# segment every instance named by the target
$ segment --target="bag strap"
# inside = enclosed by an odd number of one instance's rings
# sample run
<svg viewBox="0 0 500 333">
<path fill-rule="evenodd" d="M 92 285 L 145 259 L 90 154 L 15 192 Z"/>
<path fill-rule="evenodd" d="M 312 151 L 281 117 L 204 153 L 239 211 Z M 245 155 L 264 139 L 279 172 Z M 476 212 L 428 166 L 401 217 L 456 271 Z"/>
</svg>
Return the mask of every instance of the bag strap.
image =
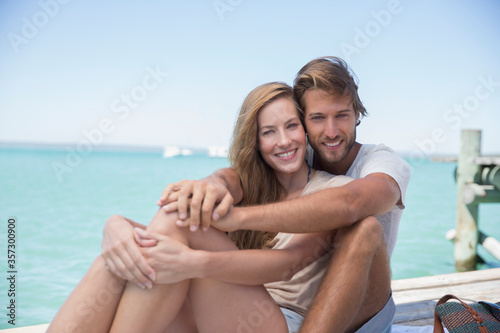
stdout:
<svg viewBox="0 0 500 333">
<path fill-rule="evenodd" d="M 436 307 L 447 302 L 449 299 L 454 299 L 460 302 L 467 310 L 472 316 L 478 325 L 479 331 L 482 333 L 489 333 L 482 319 L 479 315 L 474 309 L 457 297 L 450 294 L 444 296 L 437 302 Z M 441 320 L 436 310 L 434 312 L 434 333 L 444 333 L 444 331 Z"/>
</svg>

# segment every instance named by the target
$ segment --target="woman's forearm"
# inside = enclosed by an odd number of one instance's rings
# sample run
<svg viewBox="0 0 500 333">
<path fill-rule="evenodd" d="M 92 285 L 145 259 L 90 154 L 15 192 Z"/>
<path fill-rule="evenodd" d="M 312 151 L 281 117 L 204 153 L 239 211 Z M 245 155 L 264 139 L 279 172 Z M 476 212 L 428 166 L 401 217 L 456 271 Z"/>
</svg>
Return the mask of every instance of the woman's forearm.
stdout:
<svg viewBox="0 0 500 333">
<path fill-rule="evenodd" d="M 331 250 L 331 244 L 333 235 L 333 232 L 296 234 L 288 242 L 285 248 L 280 249 L 238 250 L 215 252 L 206 252 L 202 251 L 198 252 L 200 263 L 197 267 L 199 268 L 198 277 L 211 278 L 239 284 L 254 285 L 258 285 L 276 281 L 290 280 L 294 274 L 312 262 L 320 258 Z"/>
<path fill-rule="evenodd" d="M 233 251 L 224 251 L 218 252 L 198 251 L 199 259 L 201 264 L 198 266 L 199 272 L 196 277 L 206 278 L 210 278 L 238 284 L 249 285 L 259 285 L 271 282 L 278 281 L 287 280 L 291 278 L 296 270 L 294 266 L 296 265 L 297 259 L 292 250 L 235 250 Z"/>
</svg>

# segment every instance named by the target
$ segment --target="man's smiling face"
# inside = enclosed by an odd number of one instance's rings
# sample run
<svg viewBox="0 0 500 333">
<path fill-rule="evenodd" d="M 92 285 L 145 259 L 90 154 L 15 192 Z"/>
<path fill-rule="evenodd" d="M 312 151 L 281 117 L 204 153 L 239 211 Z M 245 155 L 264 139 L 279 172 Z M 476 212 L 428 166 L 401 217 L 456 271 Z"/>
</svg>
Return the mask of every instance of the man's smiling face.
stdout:
<svg viewBox="0 0 500 333">
<path fill-rule="evenodd" d="M 351 151 L 356 139 L 356 124 L 358 119 L 358 115 L 354 110 L 350 96 L 343 96 L 333 95 L 323 90 L 312 89 L 305 92 L 304 96 L 305 112 L 305 123 L 308 135 L 309 142 L 317 155 L 323 168 L 328 171 L 333 164 L 351 164 L 355 157 L 355 153 Z M 354 156 L 350 156 L 349 153 L 354 153 Z"/>
</svg>

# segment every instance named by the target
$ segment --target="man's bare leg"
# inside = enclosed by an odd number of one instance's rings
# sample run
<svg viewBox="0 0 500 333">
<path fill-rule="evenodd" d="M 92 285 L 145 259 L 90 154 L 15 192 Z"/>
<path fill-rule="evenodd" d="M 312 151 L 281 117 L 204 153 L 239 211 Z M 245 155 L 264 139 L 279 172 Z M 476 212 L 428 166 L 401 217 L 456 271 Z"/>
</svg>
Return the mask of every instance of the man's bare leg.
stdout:
<svg viewBox="0 0 500 333">
<path fill-rule="evenodd" d="M 354 332 L 384 307 L 390 296 L 390 267 L 386 249 L 385 240 L 382 228 L 378 221 L 371 216 L 351 226 L 337 230 L 330 266 L 324 278 L 300 332 L 311 333 Z"/>
</svg>

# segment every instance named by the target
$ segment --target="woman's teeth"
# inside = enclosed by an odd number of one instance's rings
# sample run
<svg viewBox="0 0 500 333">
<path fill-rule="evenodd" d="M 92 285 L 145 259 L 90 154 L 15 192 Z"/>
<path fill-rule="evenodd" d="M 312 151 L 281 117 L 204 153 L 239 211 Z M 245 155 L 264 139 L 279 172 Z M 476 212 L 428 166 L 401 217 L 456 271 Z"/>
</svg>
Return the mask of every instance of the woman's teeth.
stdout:
<svg viewBox="0 0 500 333">
<path fill-rule="evenodd" d="M 284 153 L 276 154 L 276 156 L 281 158 L 288 157 L 292 155 L 296 152 L 297 149 Z"/>
</svg>

